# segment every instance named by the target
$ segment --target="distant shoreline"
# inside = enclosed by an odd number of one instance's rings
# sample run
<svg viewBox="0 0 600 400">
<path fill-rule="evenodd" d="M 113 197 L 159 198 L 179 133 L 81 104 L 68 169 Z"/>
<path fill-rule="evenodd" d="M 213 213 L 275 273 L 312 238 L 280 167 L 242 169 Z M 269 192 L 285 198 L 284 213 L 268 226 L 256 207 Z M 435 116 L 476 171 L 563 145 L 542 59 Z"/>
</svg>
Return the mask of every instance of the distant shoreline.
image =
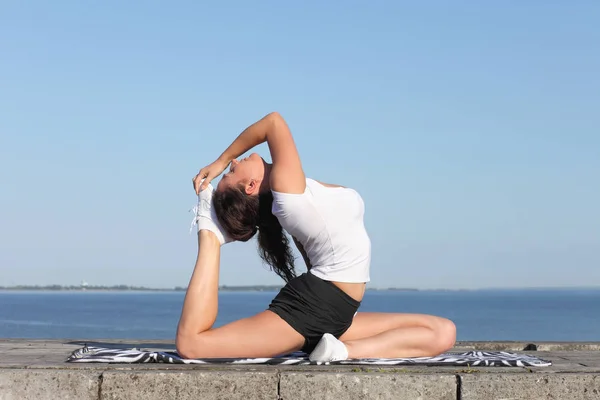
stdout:
<svg viewBox="0 0 600 400">
<path fill-rule="evenodd" d="M 179 286 L 172 288 L 154 288 L 139 286 L 118 285 L 112 286 L 94 286 L 90 285 L 84 286 L 79 285 L 75 286 L 49 285 L 42 286 L 38 285 L 17 285 L 4 287 L 0 285 L 0 292 L 36 291 L 43 292 L 185 292 L 188 288 Z M 600 286 L 594 287 L 518 287 L 514 288 L 508 287 L 497 287 L 466 289 L 427 289 L 405 288 L 378 288 L 374 287 L 365 289 L 369 292 L 460 292 L 491 291 L 532 290 L 530 291 L 551 290 L 600 290 Z M 235 286 L 223 285 L 219 287 L 219 292 L 278 292 L 282 287 L 281 285 L 261 285 Z"/>
<path fill-rule="evenodd" d="M 84 291 L 107 292 L 131 292 L 135 291 L 140 292 L 184 292 L 188 289 L 185 287 L 163 288 L 155 288 L 132 286 L 123 285 L 109 286 L 73 286 L 51 285 L 44 286 L 32 285 L 16 285 L 18 286 L 0 287 L 0 291 L 53 291 L 60 292 L 75 291 L 79 292 Z M 279 285 L 266 285 L 234 286 L 224 285 L 219 287 L 219 291 L 228 292 L 277 292 L 283 287 Z M 409 288 L 388 288 L 384 289 L 368 288 L 367 291 L 404 291 L 415 292 L 420 290 Z"/>
</svg>

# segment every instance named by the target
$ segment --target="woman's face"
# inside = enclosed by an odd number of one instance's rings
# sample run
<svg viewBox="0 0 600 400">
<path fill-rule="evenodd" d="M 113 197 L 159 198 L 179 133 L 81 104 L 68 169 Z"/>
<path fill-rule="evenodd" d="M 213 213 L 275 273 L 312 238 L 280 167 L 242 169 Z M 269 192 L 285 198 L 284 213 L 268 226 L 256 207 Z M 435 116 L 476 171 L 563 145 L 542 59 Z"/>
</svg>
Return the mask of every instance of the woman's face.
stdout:
<svg viewBox="0 0 600 400">
<path fill-rule="evenodd" d="M 260 183 L 263 180 L 265 171 L 263 159 L 256 153 L 252 153 L 247 157 L 239 161 L 234 159 L 232 161 L 228 172 L 224 174 L 217 186 L 218 191 L 222 190 L 228 187 L 235 186 L 241 184 L 247 185 L 253 181 Z"/>
</svg>

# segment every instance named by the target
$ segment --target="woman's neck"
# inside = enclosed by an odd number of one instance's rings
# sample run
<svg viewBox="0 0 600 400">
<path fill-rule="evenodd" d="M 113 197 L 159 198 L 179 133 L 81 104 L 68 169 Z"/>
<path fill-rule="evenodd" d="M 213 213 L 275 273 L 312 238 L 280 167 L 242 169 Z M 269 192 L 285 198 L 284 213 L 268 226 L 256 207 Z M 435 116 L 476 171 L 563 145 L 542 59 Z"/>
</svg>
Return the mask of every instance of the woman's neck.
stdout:
<svg viewBox="0 0 600 400">
<path fill-rule="evenodd" d="M 263 160 L 264 166 L 264 174 L 263 179 L 260 185 L 259 192 L 260 193 L 266 192 L 271 190 L 270 179 L 270 175 L 272 167 L 272 166 L 273 165 L 268 163 Z"/>
</svg>

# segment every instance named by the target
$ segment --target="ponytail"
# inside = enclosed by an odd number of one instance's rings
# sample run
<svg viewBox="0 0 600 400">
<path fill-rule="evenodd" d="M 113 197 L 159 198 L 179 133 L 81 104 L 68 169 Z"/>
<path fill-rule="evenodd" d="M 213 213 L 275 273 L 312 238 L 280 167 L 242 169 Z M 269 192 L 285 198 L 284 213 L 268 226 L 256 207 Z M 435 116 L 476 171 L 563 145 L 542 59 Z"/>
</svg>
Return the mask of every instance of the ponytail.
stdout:
<svg viewBox="0 0 600 400">
<path fill-rule="evenodd" d="M 230 237 L 234 240 L 246 242 L 258 232 L 258 251 L 261 259 L 269 265 L 274 272 L 286 282 L 296 277 L 293 254 L 290 247 L 289 240 L 277 218 L 271 212 L 273 200 L 272 192 L 268 191 L 257 196 L 250 196 L 245 193 L 243 186 L 234 186 L 221 191 L 215 191 L 213 195 L 213 204 L 219 222 Z"/>
<path fill-rule="evenodd" d="M 288 282 L 296 276 L 294 268 L 294 257 L 290 247 L 289 240 L 277 218 L 272 212 L 273 196 L 272 191 L 267 192 L 259 195 L 258 241 L 259 247 L 259 253 L 262 259 L 274 269 L 274 270 L 284 281 Z"/>
</svg>

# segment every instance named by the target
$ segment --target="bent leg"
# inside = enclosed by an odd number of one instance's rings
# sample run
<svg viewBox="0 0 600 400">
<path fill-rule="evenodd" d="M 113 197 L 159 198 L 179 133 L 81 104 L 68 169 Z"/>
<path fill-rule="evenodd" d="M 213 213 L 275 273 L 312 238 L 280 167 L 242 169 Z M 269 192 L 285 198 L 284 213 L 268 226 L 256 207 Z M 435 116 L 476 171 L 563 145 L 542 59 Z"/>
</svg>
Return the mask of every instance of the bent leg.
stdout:
<svg viewBox="0 0 600 400">
<path fill-rule="evenodd" d="M 418 314 L 384 313 L 373 313 L 365 312 L 356 315 L 351 326 L 339 339 L 347 346 L 348 358 L 390 358 L 436 356 L 450 349 L 454 346 L 456 338 L 456 329 L 454 323 L 447 319 L 434 316 Z"/>
<path fill-rule="evenodd" d="M 182 357 L 191 358 L 268 357 L 298 350 L 304 345 L 304 338 L 280 317 L 270 311 L 265 311 L 254 316 L 237 321 L 212 330 L 217 315 L 220 242 L 213 232 L 201 229 L 198 234 L 198 257 L 186 294 L 177 332 L 176 342 L 177 350 Z"/>
<path fill-rule="evenodd" d="M 213 232 L 206 230 L 200 230 L 198 233 L 198 253 L 195 266 L 185 296 L 179 323 L 177 330 L 177 335 L 190 332 L 197 333 L 210 329 L 216 320 L 218 307 L 218 287 L 220 252 L 220 244 L 218 238 Z"/>
<path fill-rule="evenodd" d="M 205 358 L 272 357 L 300 350 L 304 344 L 304 338 L 288 324 L 276 314 L 267 310 L 254 316 L 233 322 L 218 328 L 198 333 L 184 334 L 178 335 L 177 350 L 182 357 L 189 358 Z"/>
</svg>

